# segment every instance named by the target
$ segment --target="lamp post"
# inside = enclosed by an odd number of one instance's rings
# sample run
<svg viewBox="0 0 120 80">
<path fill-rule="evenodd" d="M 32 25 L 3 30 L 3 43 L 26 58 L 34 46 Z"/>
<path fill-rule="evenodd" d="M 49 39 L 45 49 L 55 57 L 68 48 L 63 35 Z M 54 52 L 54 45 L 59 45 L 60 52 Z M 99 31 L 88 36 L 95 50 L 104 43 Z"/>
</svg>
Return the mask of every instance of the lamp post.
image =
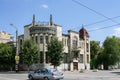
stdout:
<svg viewBox="0 0 120 80">
<path fill-rule="evenodd" d="M 15 61 L 15 71 L 18 72 L 19 70 L 19 58 L 18 45 L 18 31 L 17 27 L 12 24 L 9 25 L 13 27 L 16 29 L 16 48 Z"/>
</svg>

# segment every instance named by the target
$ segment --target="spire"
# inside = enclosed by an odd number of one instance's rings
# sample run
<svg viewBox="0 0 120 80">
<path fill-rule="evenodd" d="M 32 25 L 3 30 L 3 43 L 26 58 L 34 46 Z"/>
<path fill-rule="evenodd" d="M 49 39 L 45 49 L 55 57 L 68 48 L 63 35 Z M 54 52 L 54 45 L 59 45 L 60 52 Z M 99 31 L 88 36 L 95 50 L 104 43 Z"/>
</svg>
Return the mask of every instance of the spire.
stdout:
<svg viewBox="0 0 120 80">
<path fill-rule="evenodd" d="M 50 13 L 50 26 L 53 25 L 52 16 Z"/>
<path fill-rule="evenodd" d="M 34 27 L 35 25 L 35 14 L 33 14 L 33 18 L 32 23 Z"/>
<path fill-rule="evenodd" d="M 82 28 L 84 28 L 84 25 L 82 23 Z"/>
</svg>

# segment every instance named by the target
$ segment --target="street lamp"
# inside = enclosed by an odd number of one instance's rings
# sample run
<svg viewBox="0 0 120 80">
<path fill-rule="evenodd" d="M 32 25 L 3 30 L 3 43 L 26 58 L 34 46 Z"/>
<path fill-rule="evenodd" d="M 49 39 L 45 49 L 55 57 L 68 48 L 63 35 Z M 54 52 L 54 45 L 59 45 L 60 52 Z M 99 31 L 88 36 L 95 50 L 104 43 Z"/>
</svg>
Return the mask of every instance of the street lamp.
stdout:
<svg viewBox="0 0 120 80">
<path fill-rule="evenodd" d="M 16 61 L 15 64 L 15 69 L 17 73 L 19 70 L 19 66 L 18 68 L 19 64 L 19 58 L 18 45 L 18 31 L 17 27 L 12 24 L 9 25 L 13 27 L 16 29 L 16 50 L 15 61 Z"/>
</svg>

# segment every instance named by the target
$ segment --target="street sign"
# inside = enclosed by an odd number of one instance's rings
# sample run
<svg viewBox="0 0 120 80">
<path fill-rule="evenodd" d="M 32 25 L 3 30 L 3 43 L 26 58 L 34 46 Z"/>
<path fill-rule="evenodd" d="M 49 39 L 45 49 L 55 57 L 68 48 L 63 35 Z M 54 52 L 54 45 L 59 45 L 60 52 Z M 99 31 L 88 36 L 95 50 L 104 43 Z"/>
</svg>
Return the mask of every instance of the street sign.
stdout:
<svg viewBox="0 0 120 80">
<path fill-rule="evenodd" d="M 15 60 L 19 60 L 21 58 L 19 56 L 15 56 Z"/>
</svg>

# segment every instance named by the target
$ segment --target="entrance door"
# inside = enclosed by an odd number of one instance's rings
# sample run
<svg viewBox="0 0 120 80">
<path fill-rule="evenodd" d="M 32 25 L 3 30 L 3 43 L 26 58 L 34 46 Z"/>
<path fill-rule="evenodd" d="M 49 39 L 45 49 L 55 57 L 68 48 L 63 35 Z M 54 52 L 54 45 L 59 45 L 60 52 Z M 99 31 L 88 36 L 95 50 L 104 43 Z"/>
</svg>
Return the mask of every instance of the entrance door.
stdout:
<svg viewBox="0 0 120 80">
<path fill-rule="evenodd" d="M 73 62 L 73 70 L 78 70 L 78 62 Z"/>
</svg>

